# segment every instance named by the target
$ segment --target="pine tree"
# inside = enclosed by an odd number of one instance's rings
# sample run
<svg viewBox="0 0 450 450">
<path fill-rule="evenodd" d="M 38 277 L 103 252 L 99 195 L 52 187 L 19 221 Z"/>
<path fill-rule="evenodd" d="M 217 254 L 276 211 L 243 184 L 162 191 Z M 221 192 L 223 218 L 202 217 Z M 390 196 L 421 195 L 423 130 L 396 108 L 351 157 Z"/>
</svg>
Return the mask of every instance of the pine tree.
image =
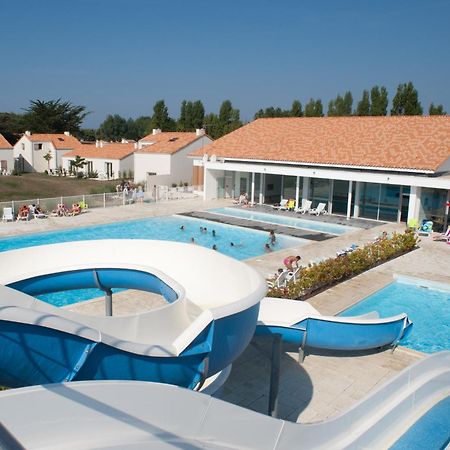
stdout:
<svg viewBox="0 0 450 450">
<path fill-rule="evenodd" d="M 294 100 L 292 104 L 292 105 L 289 116 L 290 115 L 292 117 L 302 117 L 303 115 L 302 105 L 300 101 L 298 100 Z"/>
<path fill-rule="evenodd" d="M 378 86 L 374 86 L 371 90 L 371 95 L 370 93 L 371 98 L 370 113 L 371 116 L 386 116 L 387 114 L 388 98 L 388 94 L 387 90 L 383 85 L 380 89 Z"/>
<path fill-rule="evenodd" d="M 312 97 L 305 107 L 305 116 L 308 117 L 322 117 L 323 115 L 323 107 L 322 103 L 320 99 L 316 100 L 315 101 Z"/>
<path fill-rule="evenodd" d="M 204 122 L 205 110 L 203 104 L 199 99 L 192 104 L 191 117 L 192 115 L 192 124 L 193 130 L 198 129 L 203 127 Z"/>
<path fill-rule="evenodd" d="M 158 100 L 155 104 L 153 109 L 154 113 L 152 117 L 152 128 L 156 129 L 160 129 L 163 131 L 172 131 L 176 129 L 176 124 L 174 120 L 169 117 L 167 105 L 166 107 L 164 100 Z"/>
<path fill-rule="evenodd" d="M 444 115 L 448 114 L 444 111 L 443 106 L 442 104 L 436 105 L 436 106 L 432 103 L 431 102 L 429 109 L 429 115 Z"/>
<path fill-rule="evenodd" d="M 391 115 L 423 115 L 423 110 L 418 98 L 418 92 L 414 87 L 412 82 L 407 82 L 409 83 L 400 84 L 397 89 L 397 92 L 393 100 L 393 106 L 391 110 Z"/>
<path fill-rule="evenodd" d="M 359 116 L 369 116 L 370 114 L 370 106 L 369 91 L 364 89 L 361 100 L 358 102 L 355 115 Z"/>
</svg>

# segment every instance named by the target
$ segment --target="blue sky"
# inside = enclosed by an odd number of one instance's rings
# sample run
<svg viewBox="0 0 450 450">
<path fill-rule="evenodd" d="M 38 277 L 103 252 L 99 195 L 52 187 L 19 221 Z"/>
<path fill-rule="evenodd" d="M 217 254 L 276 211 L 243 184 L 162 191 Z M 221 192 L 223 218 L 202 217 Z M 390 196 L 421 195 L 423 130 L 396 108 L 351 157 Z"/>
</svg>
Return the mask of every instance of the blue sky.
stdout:
<svg viewBox="0 0 450 450">
<path fill-rule="evenodd" d="M 391 101 L 400 82 L 413 81 L 426 112 L 430 102 L 441 103 L 450 112 L 449 76 L 450 72 L 450 1 L 444 0 L 356 0 L 352 1 L 254 0 L 40 0 L 3 0 L 1 5 L 0 50 L 0 111 L 20 112 L 33 99 L 47 100 L 61 98 L 86 107 L 91 113 L 83 125 L 97 127 L 108 114 L 119 114 L 127 118 L 151 114 L 154 101 L 165 99 L 171 115 L 177 118 L 181 101 L 202 99 L 207 112 L 217 112 L 223 99 L 230 99 L 235 107 L 240 109 L 242 119 L 250 120 L 259 108 L 270 106 L 290 107 L 292 100 L 298 99 L 304 104 L 312 97 L 322 99 L 324 105 L 338 94 L 350 89 L 356 103 L 364 89 L 377 84 L 387 86 Z"/>
</svg>

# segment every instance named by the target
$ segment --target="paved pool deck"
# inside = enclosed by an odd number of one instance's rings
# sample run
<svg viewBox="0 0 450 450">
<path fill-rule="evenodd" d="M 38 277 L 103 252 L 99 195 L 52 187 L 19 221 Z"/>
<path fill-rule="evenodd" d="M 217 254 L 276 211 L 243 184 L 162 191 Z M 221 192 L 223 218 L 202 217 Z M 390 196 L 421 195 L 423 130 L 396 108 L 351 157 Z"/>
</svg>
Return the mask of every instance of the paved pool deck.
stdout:
<svg viewBox="0 0 450 450">
<path fill-rule="evenodd" d="M 346 410 L 377 386 L 391 378 L 404 368 L 424 357 L 421 353 L 399 347 L 393 353 L 389 350 L 374 353 L 342 354 L 324 352 L 319 355 L 308 355 L 301 366 L 297 361 L 297 349 L 284 345 L 282 354 L 279 405 L 279 417 L 289 420 L 310 423 L 333 417 Z M 315 296 L 308 301 L 323 314 L 335 314 L 380 289 L 393 280 L 394 274 L 405 275 L 450 284 L 450 246 L 443 242 L 435 242 L 429 237 L 421 237 L 418 249 L 375 268 Z M 0 224 L 0 237 L 135 219 L 193 211 L 203 211 L 207 209 L 232 205 L 230 200 L 204 202 L 201 198 L 152 204 L 130 205 L 106 209 L 94 209 L 80 216 L 57 218 Z M 222 399 L 263 413 L 267 412 L 269 387 L 271 342 L 268 338 L 255 338 L 245 352 L 235 361 L 231 374 L 222 391 Z M 266 276 L 273 275 L 288 255 L 302 255 L 302 265 L 336 255 L 337 251 L 354 243 L 360 245 L 371 241 L 382 232 L 402 231 L 404 226 L 390 223 L 384 224 L 373 222 L 368 227 L 356 228 L 352 233 L 321 241 L 315 241 L 299 247 L 266 254 L 244 261 Z M 128 296 L 116 294 L 114 298 L 114 313 L 120 315 L 151 309 L 159 304 L 161 299 L 156 296 L 142 297 L 131 291 Z M 102 298 L 71 308 L 91 314 L 104 314 L 104 306 Z M 335 216 L 333 220 L 347 221 Z M 351 219 L 347 224 L 357 224 Z M 325 220 L 332 220 L 329 215 Z"/>
</svg>

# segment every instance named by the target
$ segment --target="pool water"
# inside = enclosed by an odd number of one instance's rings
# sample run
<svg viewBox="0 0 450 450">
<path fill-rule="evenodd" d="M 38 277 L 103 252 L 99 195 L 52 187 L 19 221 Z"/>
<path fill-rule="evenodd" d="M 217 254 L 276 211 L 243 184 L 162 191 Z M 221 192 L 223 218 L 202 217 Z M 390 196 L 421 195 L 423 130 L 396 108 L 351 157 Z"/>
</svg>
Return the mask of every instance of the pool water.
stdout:
<svg viewBox="0 0 450 450">
<path fill-rule="evenodd" d="M 450 350 L 450 286 L 442 288 L 434 288 L 432 284 L 423 282 L 429 286 L 420 286 L 420 280 L 413 282 L 399 279 L 368 297 L 349 309 L 345 310 L 340 316 L 353 316 L 363 314 L 372 311 L 377 311 L 381 317 L 388 317 L 405 312 L 414 324 L 410 334 L 400 342 L 400 345 L 426 353 L 432 353 L 444 350 Z"/>
<path fill-rule="evenodd" d="M 208 248 L 216 245 L 218 251 L 233 258 L 240 260 L 256 257 L 266 253 L 265 246 L 268 240 L 268 233 L 256 230 L 215 223 L 204 220 L 181 216 L 163 216 L 137 220 L 57 231 L 12 237 L 0 239 L 0 251 L 4 251 L 26 247 L 81 240 L 114 239 L 146 239 L 165 240 L 189 243 L 193 237 L 196 244 Z M 287 236 L 277 235 L 276 243 L 270 250 L 274 251 L 307 244 L 308 240 L 300 239 Z M 207 227 L 207 232 L 201 232 L 199 227 Z M 212 233 L 212 229 L 216 231 L 215 237 Z M 183 224 L 185 230 L 179 230 Z"/>
<path fill-rule="evenodd" d="M 214 208 L 207 211 L 211 213 L 225 215 L 250 220 L 262 221 L 267 223 L 278 224 L 296 228 L 325 233 L 339 235 L 345 234 L 356 230 L 356 228 L 348 226 L 342 225 L 319 222 L 311 220 L 303 219 L 296 217 L 290 217 L 260 212 L 252 211 L 247 209 L 231 208 Z"/>
<path fill-rule="evenodd" d="M 76 303 L 100 297 L 104 298 L 105 294 L 104 292 L 98 289 L 92 288 L 87 288 L 89 289 L 84 289 L 65 291 L 49 293 L 45 294 L 37 295 L 36 298 L 40 300 L 58 307 L 68 306 Z M 115 293 L 126 290 L 121 288 L 114 288 L 111 292 Z"/>
</svg>

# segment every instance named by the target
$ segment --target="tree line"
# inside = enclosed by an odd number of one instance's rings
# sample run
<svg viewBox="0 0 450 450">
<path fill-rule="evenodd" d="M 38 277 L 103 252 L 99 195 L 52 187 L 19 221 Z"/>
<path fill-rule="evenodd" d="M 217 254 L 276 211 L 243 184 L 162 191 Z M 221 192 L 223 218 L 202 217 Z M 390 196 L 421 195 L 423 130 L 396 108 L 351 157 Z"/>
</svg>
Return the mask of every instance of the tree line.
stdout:
<svg viewBox="0 0 450 450">
<path fill-rule="evenodd" d="M 163 131 L 194 131 L 198 128 L 205 128 L 208 135 L 216 139 L 242 126 L 239 109 L 234 108 L 230 100 L 222 101 L 218 114 L 212 113 L 206 114 L 201 100 L 190 101 L 182 100 L 178 119 L 170 117 L 164 99 L 154 103 L 152 115 L 126 119 L 118 114 L 108 115 L 98 129 L 81 128 L 83 121 L 89 113 L 84 106 L 79 106 L 59 99 L 50 101 L 32 100 L 23 114 L 0 112 L 0 131 L 11 143 L 15 143 L 26 129 L 34 133 L 61 133 L 67 130 L 80 139 L 88 141 L 99 139 L 110 141 L 119 141 L 123 138 L 138 140 L 157 128 Z M 360 99 L 354 108 L 352 92 L 348 91 L 329 101 L 327 116 L 387 116 L 389 102 L 387 89 L 383 86 L 375 86 L 368 90 L 364 90 Z M 290 117 L 321 117 L 325 115 L 321 99 L 311 98 L 305 106 L 298 100 L 294 100 L 290 109 L 284 110 L 279 107 L 267 107 L 256 112 L 253 118 Z M 418 93 L 411 82 L 399 84 L 392 102 L 391 115 L 423 115 L 423 110 Z M 431 104 L 428 110 L 429 115 L 445 115 L 444 106 Z"/>
<path fill-rule="evenodd" d="M 328 105 L 327 116 L 386 116 L 388 113 L 388 106 L 389 102 L 387 89 L 383 86 L 375 86 L 368 90 L 363 90 L 361 98 L 357 103 L 354 109 L 352 92 L 348 91 L 329 101 Z M 403 83 L 398 85 L 397 91 L 393 99 L 390 113 L 392 116 L 401 115 L 423 115 L 423 109 L 419 100 L 418 91 L 414 87 L 413 82 Z M 311 98 L 303 110 L 301 102 L 295 99 L 290 110 L 282 110 L 281 108 L 270 107 L 260 110 L 255 114 L 254 118 L 286 117 L 324 117 L 324 113 L 321 99 L 315 99 Z M 446 115 L 442 104 L 436 105 L 431 103 L 428 110 L 429 115 Z"/>
</svg>

